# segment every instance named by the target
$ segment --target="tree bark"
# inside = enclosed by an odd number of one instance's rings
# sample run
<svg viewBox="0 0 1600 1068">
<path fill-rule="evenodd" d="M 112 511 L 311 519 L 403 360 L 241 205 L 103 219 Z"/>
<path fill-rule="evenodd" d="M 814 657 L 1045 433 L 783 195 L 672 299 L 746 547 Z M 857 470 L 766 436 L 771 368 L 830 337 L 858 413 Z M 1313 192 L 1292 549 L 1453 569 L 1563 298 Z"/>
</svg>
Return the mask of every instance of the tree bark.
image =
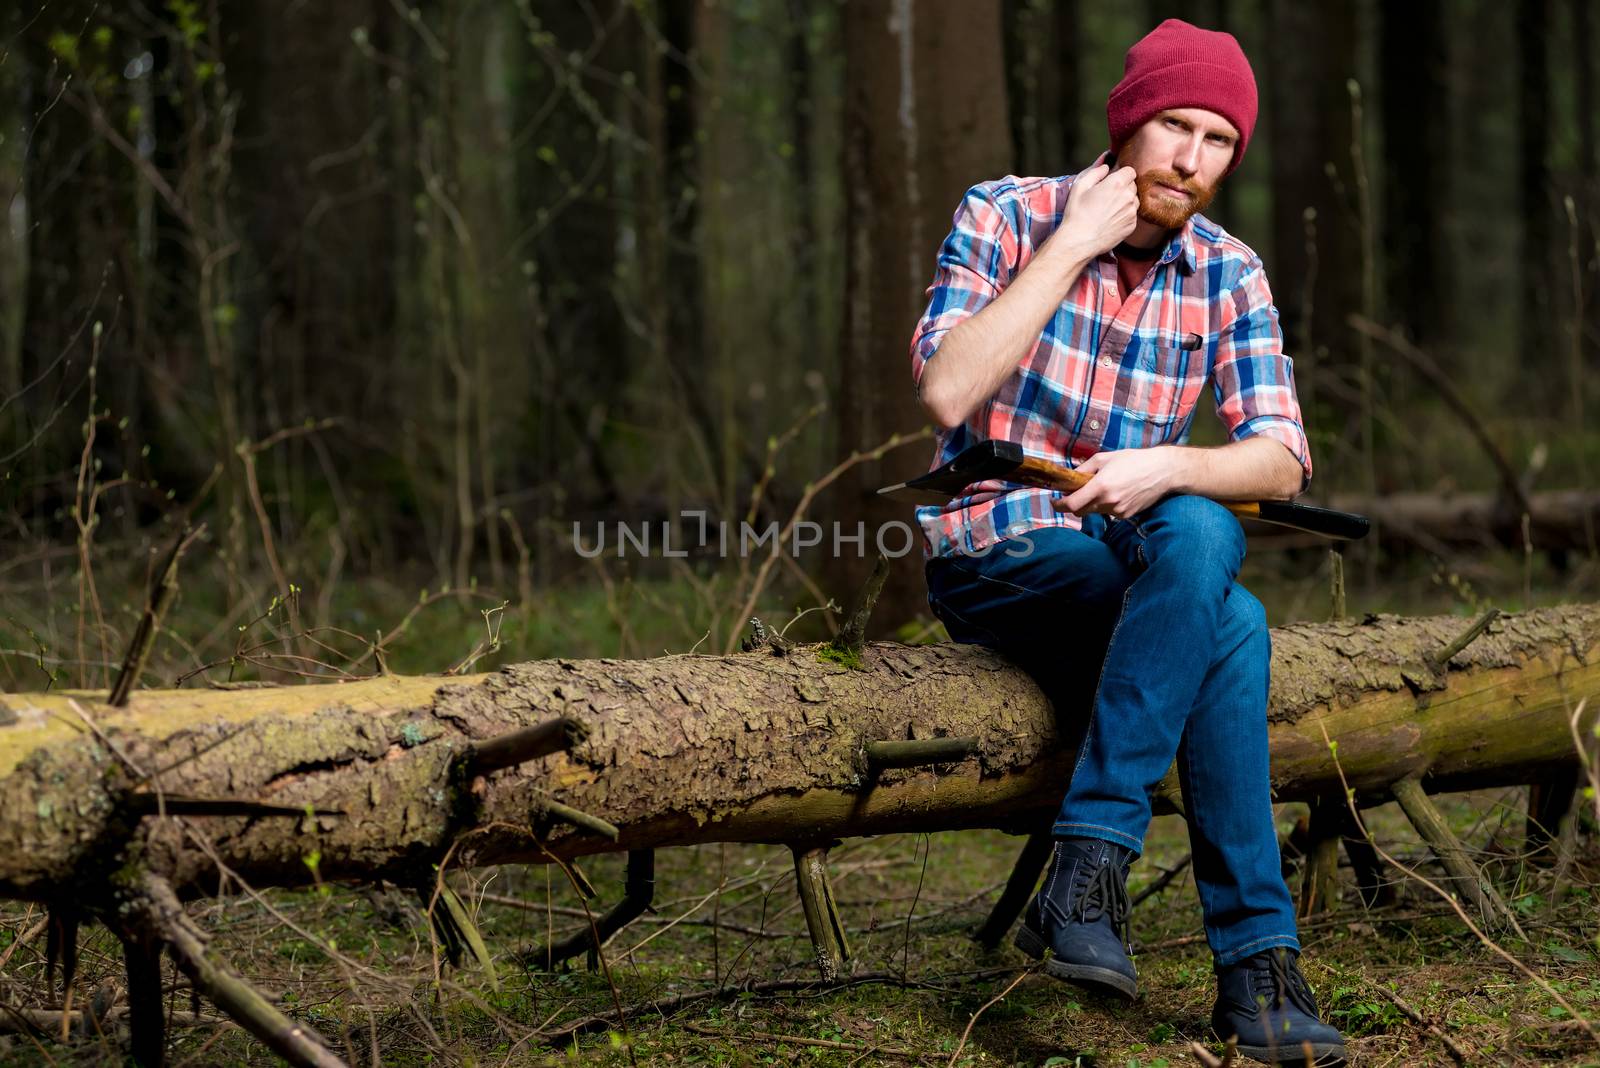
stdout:
<svg viewBox="0 0 1600 1068">
<path fill-rule="evenodd" d="M 1418 115 L 1446 115 L 1448 60 L 1440 0 L 1418 0 L 1410 3 L 1378 6 L 1383 201 L 1383 236 L 1386 306 L 1391 319 L 1404 325 L 1409 336 L 1423 346 L 1439 340 L 1443 320 L 1438 295 L 1452 291 L 1447 278 L 1438 273 L 1453 266 L 1449 257 L 1439 257 L 1438 206 L 1450 202 L 1449 123 L 1416 121 Z"/>
<path fill-rule="evenodd" d="M 149 871 L 188 895 L 214 892 L 223 866 L 255 885 L 301 885 L 317 879 L 432 881 L 434 864 L 469 865 L 720 841 L 815 843 L 848 836 L 983 827 L 1031 829 L 1056 807 L 1072 766 L 1074 724 L 1060 722 L 1033 679 L 996 653 L 970 646 L 872 643 L 858 671 L 819 657 L 816 645 L 730 656 L 676 655 L 647 660 L 539 661 L 467 678 L 385 676 L 346 684 L 235 691 L 140 691 L 120 710 L 87 693 L 0 694 L 0 896 L 45 901 L 69 895 L 91 912 L 113 910 L 118 888 Z M 1384 801 L 1392 784 L 1411 775 L 1433 790 L 1525 783 L 1574 762 L 1569 708 L 1600 691 L 1600 603 L 1501 617 L 1440 671 L 1431 659 L 1468 626 L 1462 618 L 1382 618 L 1276 629 L 1270 721 L 1274 787 L 1279 801 L 1341 795 L 1346 781 L 1364 802 Z M 564 715 L 583 726 L 571 749 L 478 775 L 489 740 Z M 936 737 L 977 739 L 972 757 L 917 768 L 875 768 L 864 755 L 868 742 Z M 616 840 L 566 827 L 531 836 L 552 799 L 617 825 Z M 220 814 L 256 803 L 253 814 L 202 815 L 212 801 Z"/>
<path fill-rule="evenodd" d="M 873 449 L 894 435 L 914 432 L 932 421 L 917 403 L 910 375 L 909 343 L 935 270 L 936 255 L 967 187 L 1006 174 L 1011 157 L 999 0 L 965 5 L 898 2 L 849 4 L 843 8 L 846 82 L 843 172 L 847 236 L 843 326 L 836 375 L 838 457 Z M 850 468 L 835 485 L 822 514 L 849 535 L 864 522 L 866 547 L 856 556 L 840 550 L 829 562 L 822 584 L 842 604 L 864 581 L 874 558 L 873 545 L 882 530 L 885 553 L 901 551 L 907 540 L 908 508 L 873 496 L 874 489 L 927 471 L 932 449 L 920 444 Z M 920 532 L 909 531 L 910 551 L 896 561 L 873 618 L 875 632 L 883 634 L 927 610 L 919 564 Z"/>
<path fill-rule="evenodd" d="M 1555 339 L 1551 293 L 1554 283 L 1551 173 L 1547 153 L 1551 138 L 1548 30 L 1550 18 L 1550 0 L 1529 0 L 1519 6 L 1516 21 L 1516 45 L 1521 67 L 1518 101 L 1517 170 L 1520 187 L 1522 236 L 1519 276 L 1519 330 L 1523 360 L 1539 360 L 1552 350 Z"/>
<path fill-rule="evenodd" d="M 1006 90 L 1013 161 L 1020 175 L 1055 175 L 1073 173 L 1089 162 L 1078 158 L 1077 141 L 1080 104 L 1079 51 L 1082 45 L 1079 7 L 1072 4 L 1040 4 L 1025 0 L 1004 0 L 1003 9 Z"/>
<path fill-rule="evenodd" d="M 1271 279 L 1288 350 L 1295 356 L 1299 381 L 1308 384 L 1321 372 L 1352 375 L 1358 349 L 1345 317 L 1361 305 L 1360 221 L 1351 208 L 1356 199 L 1353 179 L 1351 103 L 1346 81 L 1356 76 L 1357 6 L 1347 0 L 1305 5 L 1288 0 L 1272 0 L 1268 6 L 1271 42 L 1263 81 L 1272 87 L 1261 116 L 1266 128 L 1257 132 L 1271 138 L 1272 230 L 1276 239 Z M 1327 414 L 1352 419 L 1359 415 L 1345 402 L 1329 402 L 1324 391 L 1307 391 L 1302 400 L 1309 407 L 1326 406 Z"/>
</svg>

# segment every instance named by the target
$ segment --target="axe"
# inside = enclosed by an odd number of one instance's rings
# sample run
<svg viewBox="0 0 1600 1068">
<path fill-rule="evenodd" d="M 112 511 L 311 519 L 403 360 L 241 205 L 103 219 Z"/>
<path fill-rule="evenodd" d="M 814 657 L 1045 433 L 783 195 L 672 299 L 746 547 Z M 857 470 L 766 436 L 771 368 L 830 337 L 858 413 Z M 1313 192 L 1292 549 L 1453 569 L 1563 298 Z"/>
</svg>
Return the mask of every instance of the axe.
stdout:
<svg viewBox="0 0 1600 1068">
<path fill-rule="evenodd" d="M 974 483 L 987 480 L 1002 480 L 1040 488 L 1073 492 L 1088 483 L 1092 476 L 1048 461 L 1026 456 L 1018 443 L 989 439 L 962 451 L 955 459 L 933 471 L 913 479 L 876 490 L 879 496 L 925 504 L 943 505 Z M 1367 534 L 1371 523 L 1366 516 L 1290 502 L 1276 501 L 1245 502 L 1221 501 L 1217 502 L 1237 516 L 1300 530 L 1337 540 L 1359 540 Z"/>
</svg>

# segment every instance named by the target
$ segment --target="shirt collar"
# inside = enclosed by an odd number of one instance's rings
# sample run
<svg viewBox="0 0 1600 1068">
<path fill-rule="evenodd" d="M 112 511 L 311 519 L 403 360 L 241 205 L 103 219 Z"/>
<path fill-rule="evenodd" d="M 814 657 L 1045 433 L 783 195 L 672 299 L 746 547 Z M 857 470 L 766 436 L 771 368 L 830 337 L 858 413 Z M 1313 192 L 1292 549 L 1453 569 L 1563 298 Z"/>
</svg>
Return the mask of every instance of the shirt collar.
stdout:
<svg viewBox="0 0 1600 1068">
<path fill-rule="evenodd" d="M 1194 222 L 1192 216 L 1183 226 L 1171 236 L 1156 262 L 1156 266 L 1176 263 L 1179 269 L 1186 274 L 1193 274 L 1197 268 L 1197 257 L 1195 246 Z M 1104 256 L 1109 259 L 1113 254 L 1109 251 Z"/>
<path fill-rule="evenodd" d="M 1194 220 L 1191 216 L 1170 240 L 1160 259 L 1161 265 L 1176 261 L 1185 274 L 1192 274 L 1197 268 L 1197 260 L 1195 248 Z"/>
</svg>

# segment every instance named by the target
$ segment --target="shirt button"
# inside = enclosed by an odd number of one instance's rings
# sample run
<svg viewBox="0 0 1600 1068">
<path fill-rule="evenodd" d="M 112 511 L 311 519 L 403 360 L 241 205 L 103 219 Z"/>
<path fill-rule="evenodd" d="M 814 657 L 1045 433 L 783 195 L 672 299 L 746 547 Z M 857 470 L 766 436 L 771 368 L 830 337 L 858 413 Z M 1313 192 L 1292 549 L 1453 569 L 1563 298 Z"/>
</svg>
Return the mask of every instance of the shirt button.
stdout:
<svg viewBox="0 0 1600 1068">
<path fill-rule="evenodd" d="M 1102 358 L 1100 362 L 1103 367 L 1110 369 L 1115 366 L 1114 362 L 1108 357 Z"/>
<path fill-rule="evenodd" d="M 1089 426 L 1091 430 L 1099 431 L 1101 426 L 1100 421 L 1096 419 L 1091 419 L 1089 422 Z"/>
</svg>

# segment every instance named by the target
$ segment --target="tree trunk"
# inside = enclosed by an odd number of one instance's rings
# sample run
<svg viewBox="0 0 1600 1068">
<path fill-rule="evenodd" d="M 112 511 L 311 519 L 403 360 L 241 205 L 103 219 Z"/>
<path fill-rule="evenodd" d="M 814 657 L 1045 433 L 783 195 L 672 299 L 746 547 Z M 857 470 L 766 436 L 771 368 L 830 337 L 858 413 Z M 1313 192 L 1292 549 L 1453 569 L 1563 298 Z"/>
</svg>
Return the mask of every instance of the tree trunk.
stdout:
<svg viewBox="0 0 1600 1068">
<path fill-rule="evenodd" d="M 1379 5 L 1380 101 L 1382 113 L 1383 239 L 1387 307 L 1390 320 L 1403 325 L 1412 339 L 1425 346 L 1439 339 L 1441 318 L 1437 297 L 1452 290 L 1447 279 L 1438 272 L 1450 265 L 1449 257 L 1438 257 L 1437 205 L 1451 203 L 1447 122 L 1418 122 L 1418 115 L 1446 115 L 1445 85 L 1448 63 L 1440 0 L 1416 0 L 1412 3 Z"/>
<path fill-rule="evenodd" d="M 1356 5 L 1347 0 L 1316 4 L 1271 0 L 1271 33 L 1264 82 L 1272 87 L 1261 116 L 1271 141 L 1273 203 L 1272 228 L 1276 238 L 1271 274 L 1275 303 L 1281 309 L 1286 346 L 1297 362 L 1297 379 L 1308 386 L 1327 371 L 1341 374 L 1355 383 L 1356 342 L 1344 320 L 1361 305 L 1360 227 L 1352 209 L 1355 199 L 1351 146 L 1352 116 L 1346 81 L 1356 76 Z M 1322 390 L 1306 390 L 1302 401 L 1311 409 L 1328 395 Z M 1336 414 L 1353 420 L 1358 414 L 1341 402 Z M 1330 425 L 1308 410 L 1308 420 Z"/>
<path fill-rule="evenodd" d="M 1543 361 L 1553 350 L 1556 336 L 1552 322 L 1553 310 L 1551 294 L 1554 277 L 1552 266 L 1552 219 L 1551 180 L 1547 153 L 1550 137 L 1549 49 L 1547 43 L 1549 0 L 1529 0 L 1518 7 L 1516 42 L 1521 65 L 1518 104 L 1518 177 L 1520 188 L 1522 231 L 1521 265 L 1517 273 L 1520 284 L 1520 337 L 1523 361 Z M 1559 397 L 1559 391 L 1551 391 L 1551 401 Z"/>
<path fill-rule="evenodd" d="M 839 455 L 875 448 L 894 434 L 913 432 L 931 422 L 916 401 L 910 375 L 909 339 L 924 308 L 938 250 L 966 188 L 1007 173 L 1010 155 L 999 0 L 965 5 L 896 3 L 845 6 L 846 84 L 844 170 L 847 238 L 844 323 L 836 381 Z M 901 552 L 907 539 L 895 524 L 911 524 L 909 508 L 873 497 L 873 488 L 915 476 L 929 468 L 930 447 L 920 444 L 853 467 L 835 486 L 825 516 L 849 536 L 864 522 L 866 548 L 857 556 L 847 546 L 831 562 L 823 585 L 842 604 L 865 579 L 880 529 L 886 553 Z M 873 620 L 885 632 L 926 610 L 919 534 L 912 529 L 910 552 L 896 560 Z"/>
<path fill-rule="evenodd" d="M 0 403 L 15 398 L 22 388 L 21 341 L 28 271 L 27 202 L 16 205 L 25 177 L 24 138 L 12 137 L 0 143 L 0 192 L 5 198 L 11 223 L 0 229 L 0 292 L 8 297 L 0 307 Z M 8 64 L 0 64 L 0 129 L 23 130 L 30 85 L 20 56 Z M 21 9 L 15 6 L 0 15 L 0 33 L 13 42 L 19 38 L 24 20 Z M 12 440 L 26 440 L 20 433 L 13 439 L 8 430 L 11 421 L 18 419 L 21 413 L 0 414 L 0 447 Z"/>
<path fill-rule="evenodd" d="M 1089 161 L 1078 158 L 1077 141 L 1080 97 L 1077 55 L 1082 43 L 1079 31 L 1080 10 L 1076 4 L 1041 4 L 1026 0 L 1004 0 L 1006 98 L 1013 160 L 1019 175 L 1056 175 L 1075 172 Z"/>
<path fill-rule="evenodd" d="M 142 691 L 119 710 L 86 693 L 0 694 L 0 895 L 41 901 L 68 894 L 91 911 L 110 908 L 117 890 L 142 867 L 191 895 L 215 891 L 221 863 L 255 885 L 294 885 L 330 879 L 432 880 L 433 863 L 465 865 L 720 841 L 815 843 L 839 837 L 988 826 L 1030 830 L 1057 806 L 1072 765 L 1071 724 L 1061 725 L 1034 680 L 1003 658 L 976 646 L 868 644 L 858 671 L 819 656 L 815 645 L 729 656 L 677 655 L 648 660 L 540 661 L 466 678 L 382 677 L 346 684 L 232 691 Z M 1600 604 L 1503 616 L 1440 669 L 1433 659 L 1467 628 L 1462 618 L 1383 618 L 1276 629 L 1270 723 L 1274 787 L 1279 801 L 1342 795 L 1341 775 L 1365 802 L 1387 799 L 1390 784 L 1414 775 L 1436 790 L 1524 783 L 1575 761 L 1568 710 L 1600 689 Z M 870 741 L 945 738 L 936 766 L 870 765 Z M 551 824 L 551 800 L 615 824 L 616 839 Z M 563 716 L 577 723 L 489 748 L 480 744 Z M 575 748 L 514 765 L 515 754 L 549 753 L 565 737 Z M 973 739 L 970 757 L 949 754 L 953 739 Z"/>
<path fill-rule="evenodd" d="M 625 95 L 612 87 L 638 60 L 640 33 L 636 17 L 613 1 L 595 5 L 542 5 L 538 19 L 518 22 L 509 106 L 515 112 L 511 150 L 515 163 L 512 194 L 519 230 L 499 260 L 522 271 L 539 304 L 534 343 L 540 354 L 541 373 L 524 382 L 520 403 L 541 412 L 537 453 L 512 473 L 520 481 L 568 487 L 578 509 L 616 507 L 622 494 L 613 453 L 615 426 L 629 421 L 627 384 L 639 375 L 650 354 L 629 333 L 624 305 L 621 215 L 609 207 L 635 152 L 636 127 L 654 118 L 622 113 Z M 664 284 L 654 260 L 645 267 L 650 277 L 632 279 L 632 296 Z M 700 314 L 693 276 L 681 279 L 688 315 Z M 653 191 L 638 187 L 633 199 L 655 205 Z M 640 173 L 637 182 L 659 181 L 659 175 Z M 622 120 L 624 133 L 610 126 L 614 116 Z M 644 239 L 655 243 L 661 236 L 651 231 Z M 665 322 L 650 326 L 664 332 Z"/>
</svg>

